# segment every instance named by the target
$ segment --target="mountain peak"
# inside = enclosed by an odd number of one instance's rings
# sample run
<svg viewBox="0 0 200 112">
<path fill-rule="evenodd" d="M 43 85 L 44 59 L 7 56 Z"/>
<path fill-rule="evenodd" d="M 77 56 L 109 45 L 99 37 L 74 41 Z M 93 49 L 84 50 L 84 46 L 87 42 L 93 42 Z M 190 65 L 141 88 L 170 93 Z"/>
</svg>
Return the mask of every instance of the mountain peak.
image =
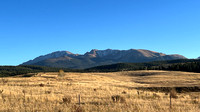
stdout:
<svg viewBox="0 0 200 112">
<path fill-rule="evenodd" d="M 30 65 L 41 61 L 53 58 L 57 58 L 67 56 L 76 56 L 76 55 L 68 51 L 55 51 L 57 52 L 53 52 L 46 55 L 42 55 L 34 59 L 24 63 L 22 64 L 29 65 Z"/>
<path fill-rule="evenodd" d="M 62 54 L 65 55 L 63 54 L 68 55 L 74 54 L 68 51 L 55 51 L 57 52 L 53 52 L 49 54 L 60 54 L 60 55 Z"/>
<path fill-rule="evenodd" d="M 98 51 L 98 49 L 93 49 L 90 51 Z"/>
<path fill-rule="evenodd" d="M 89 52 L 87 52 L 83 55 L 85 56 L 94 57 L 96 57 L 96 51 L 99 51 L 97 49 L 93 49 Z"/>
</svg>

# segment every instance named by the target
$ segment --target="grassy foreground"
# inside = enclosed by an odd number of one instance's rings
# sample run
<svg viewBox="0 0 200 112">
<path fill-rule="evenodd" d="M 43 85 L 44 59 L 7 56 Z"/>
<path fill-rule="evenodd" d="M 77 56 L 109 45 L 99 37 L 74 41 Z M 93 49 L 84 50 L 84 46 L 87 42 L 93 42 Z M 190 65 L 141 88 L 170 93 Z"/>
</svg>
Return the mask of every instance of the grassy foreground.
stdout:
<svg viewBox="0 0 200 112">
<path fill-rule="evenodd" d="M 102 73 L 67 73 L 61 74 L 64 76 L 58 76 L 58 73 L 39 73 L 32 77 L 19 77 L 21 76 L 14 77 L 0 78 L 0 112 L 69 112 L 136 112 L 200 112 L 200 92 L 196 91 L 197 92 L 189 92 L 177 93 L 177 98 L 172 99 L 172 106 L 170 110 L 170 103 L 169 94 L 166 92 L 149 91 L 135 88 L 146 87 L 191 87 L 200 86 L 200 74 L 198 73 L 177 72 L 161 71 L 128 71 L 124 72 Z"/>
</svg>

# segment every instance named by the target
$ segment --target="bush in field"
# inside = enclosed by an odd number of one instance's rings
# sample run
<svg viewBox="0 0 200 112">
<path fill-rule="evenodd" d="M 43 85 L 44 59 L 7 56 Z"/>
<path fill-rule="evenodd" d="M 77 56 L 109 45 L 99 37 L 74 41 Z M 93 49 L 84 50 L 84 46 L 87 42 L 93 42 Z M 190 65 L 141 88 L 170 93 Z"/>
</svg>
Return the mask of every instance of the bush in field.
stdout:
<svg viewBox="0 0 200 112">
<path fill-rule="evenodd" d="M 172 88 L 170 91 L 170 96 L 173 98 L 178 98 L 177 93 L 175 88 Z"/>
<path fill-rule="evenodd" d="M 39 84 L 40 87 L 44 87 L 45 85 L 42 83 Z"/>
<path fill-rule="evenodd" d="M 65 73 L 62 69 L 60 71 L 59 69 L 59 73 L 58 76 L 62 77 L 66 74 Z"/>
<path fill-rule="evenodd" d="M 85 110 L 82 106 L 78 106 L 74 105 L 72 109 L 72 112 L 85 112 Z"/>
<path fill-rule="evenodd" d="M 113 95 L 112 97 L 111 95 L 111 100 L 112 98 L 113 102 L 117 103 L 118 102 L 122 103 L 126 102 L 125 98 L 119 95 Z"/>
<path fill-rule="evenodd" d="M 63 102 L 63 103 L 67 104 L 71 103 L 72 98 L 69 96 L 65 96 L 62 98 Z"/>
<path fill-rule="evenodd" d="M 2 78 L 1 77 L 1 81 L 3 84 L 4 86 L 7 82 L 8 84 L 8 79 Z"/>
</svg>

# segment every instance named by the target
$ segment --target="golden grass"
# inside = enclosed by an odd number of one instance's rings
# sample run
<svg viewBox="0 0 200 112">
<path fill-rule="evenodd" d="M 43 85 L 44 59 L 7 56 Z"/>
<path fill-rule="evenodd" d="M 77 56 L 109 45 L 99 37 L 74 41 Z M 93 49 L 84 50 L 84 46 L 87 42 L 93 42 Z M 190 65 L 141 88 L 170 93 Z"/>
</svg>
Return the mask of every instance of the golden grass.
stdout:
<svg viewBox="0 0 200 112">
<path fill-rule="evenodd" d="M 126 72 L 101 73 L 65 73 L 65 76 L 61 77 L 58 76 L 59 73 L 41 73 L 33 77 L 24 78 L 20 77 L 12 77 L 0 79 L 0 111 L 13 112 L 83 112 L 81 111 L 90 112 L 196 112 L 200 111 L 199 98 L 199 93 L 184 93 L 178 94 L 178 99 L 172 99 L 172 109 L 169 109 L 169 94 L 167 95 L 164 93 L 158 92 L 154 92 L 138 90 L 134 89 L 134 87 L 172 87 L 199 86 L 200 82 L 200 74 L 196 73 L 179 72 L 157 71 L 132 71 Z M 117 95 L 121 97 L 126 101 L 120 102 L 113 102 L 112 97 Z M 80 104 L 79 106 L 79 95 L 81 95 Z"/>
</svg>

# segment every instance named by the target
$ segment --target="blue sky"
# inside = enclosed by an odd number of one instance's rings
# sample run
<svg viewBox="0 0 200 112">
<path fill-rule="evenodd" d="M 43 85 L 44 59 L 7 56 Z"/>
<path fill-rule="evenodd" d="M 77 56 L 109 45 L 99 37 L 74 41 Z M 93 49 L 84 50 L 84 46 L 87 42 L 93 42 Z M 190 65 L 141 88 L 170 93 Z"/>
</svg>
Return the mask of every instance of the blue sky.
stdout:
<svg viewBox="0 0 200 112">
<path fill-rule="evenodd" d="M 98 49 L 102 50 L 108 48 L 125 50 L 133 48 L 136 49 L 146 49 L 169 54 L 180 54 L 185 56 L 188 58 L 197 58 L 200 54 L 200 6 L 200 0 L 0 0 L 0 54 L 0 65 L 17 65 L 41 55 L 57 51 L 67 50 L 73 53 L 77 53 L 82 54 L 93 49 Z"/>
</svg>

